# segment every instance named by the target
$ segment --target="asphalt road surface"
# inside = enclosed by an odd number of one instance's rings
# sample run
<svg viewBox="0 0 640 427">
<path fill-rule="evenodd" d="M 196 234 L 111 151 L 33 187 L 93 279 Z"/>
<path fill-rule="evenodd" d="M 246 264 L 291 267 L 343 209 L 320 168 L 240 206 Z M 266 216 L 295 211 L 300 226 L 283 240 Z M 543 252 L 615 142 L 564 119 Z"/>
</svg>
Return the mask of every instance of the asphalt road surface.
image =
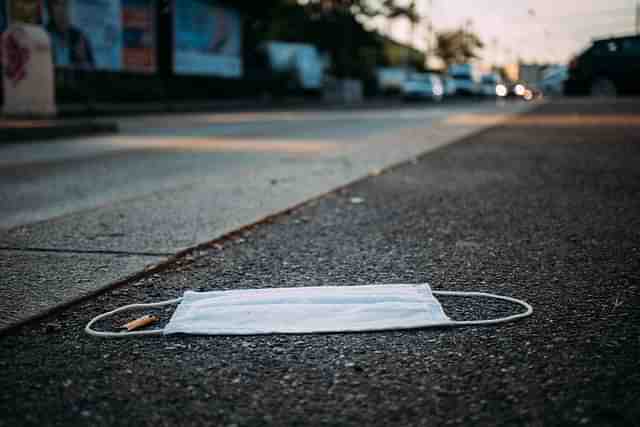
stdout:
<svg viewBox="0 0 640 427">
<path fill-rule="evenodd" d="M 204 247 L 158 272 L 17 329 L 0 338 L 0 425 L 96 425 L 347 426 L 380 425 L 407 426 L 434 425 L 631 426 L 640 419 L 640 313 L 638 309 L 640 277 L 640 104 L 636 101 L 554 102 L 496 127 L 430 151 L 412 161 L 336 191 Z M 82 330 L 89 318 L 120 305 L 173 298 L 188 290 L 201 290 L 429 282 L 436 289 L 487 291 L 524 299 L 534 306 L 533 317 L 503 326 L 349 334 L 225 337 L 183 336 L 106 340 L 87 336 Z M 469 299 L 441 298 L 447 315 L 460 320 L 509 314 L 514 307 Z M 496 117 L 479 111 L 456 119 L 456 123 L 488 123 Z M 129 319 L 125 316 L 100 323 L 99 328 L 112 329 Z M 157 311 L 166 323 L 172 308 Z"/>
<path fill-rule="evenodd" d="M 260 112 L 139 116 L 117 119 L 122 133 L 115 137 L 103 137 L 41 143 L 0 146 L 0 273 L 6 280 L 0 291 L 0 330 L 57 305 L 64 304 L 157 265 L 178 252 L 210 240 L 374 172 L 450 142 L 488 125 L 482 122 L 459 123 L 454 120 L 479 112 L 498 119 L 529 107 L 525 104 L 485 102 L 409 106 L 405 108 Z"/>
</svg>

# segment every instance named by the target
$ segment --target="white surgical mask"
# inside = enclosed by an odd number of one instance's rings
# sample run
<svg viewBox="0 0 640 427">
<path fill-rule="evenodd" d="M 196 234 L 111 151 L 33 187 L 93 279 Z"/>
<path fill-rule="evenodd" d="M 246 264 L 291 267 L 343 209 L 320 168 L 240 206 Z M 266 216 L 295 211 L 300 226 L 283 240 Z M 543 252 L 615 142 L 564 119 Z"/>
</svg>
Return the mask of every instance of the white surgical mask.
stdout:
<svg viewBox="0 0 640 427">
<path fill-rule="evenodd" d="M 395 285 L 372 285 L 360 286 L 276 288 L 199 292 L 186 291 L 182 298 L 157 303 L 129 305 L 98 316 L 87 324 L 85 331 L 93 336 L 116 337 L 139 335 L 177 334 L 220 335 L 297 334 L 377 331 L 413 329 L 431 327 L 499 324 L 528 316 L 533 312 L 531 305 L 513 298 L 476 292 L 432 291 L 428 284 L 399 284 Z M 485 297 L 508 301 L 523 306 L 527 311 L 498 319 L 466 321 L 455 321 L 446 316 L 441 305 L 434 295 Z M 121 311 L 142 308 L 157 307 L 180 303 L 165 329 L 133 332 L 95 332 L 91 327 L 96 321 Z"/>
</svg>

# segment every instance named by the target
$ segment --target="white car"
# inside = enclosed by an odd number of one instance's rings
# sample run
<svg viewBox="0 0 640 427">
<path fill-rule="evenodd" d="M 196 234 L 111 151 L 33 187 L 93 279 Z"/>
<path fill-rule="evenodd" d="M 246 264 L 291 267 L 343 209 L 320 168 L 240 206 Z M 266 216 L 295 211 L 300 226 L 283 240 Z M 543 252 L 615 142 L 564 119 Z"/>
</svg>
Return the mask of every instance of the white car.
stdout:
<svg viewBox="0 0 640 427">
<path fill-rule="evenodd" d="M 418 74 L 415 74 L 403 84 L 402 92 L 404 100 L 424 100 L 441 101 L 444 94 L 444 86 L 442 80 L 436 74 L 428 73 L 422 73 Z"/>
</svg>

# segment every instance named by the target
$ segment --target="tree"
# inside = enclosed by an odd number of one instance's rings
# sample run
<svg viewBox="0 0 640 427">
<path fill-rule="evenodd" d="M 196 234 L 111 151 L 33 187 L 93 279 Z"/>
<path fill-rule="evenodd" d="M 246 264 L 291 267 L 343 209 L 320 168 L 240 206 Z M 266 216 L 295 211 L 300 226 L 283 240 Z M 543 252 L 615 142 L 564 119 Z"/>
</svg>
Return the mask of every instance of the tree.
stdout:
<svg viewBox="0 0 640 427">
<path fill-rule="evenodd" d="M 478 35 L 472 32 L 461 29 L 438 32 L 436 36 L 437 46 L 435 51 L 436 55 L 440 57 L 446 65 L 466 63 L 473 59 L 480 58 L 476 51 L 483 48 L 484 44 Z"/>
<path fill-rule="evenodd" d="M 332 54 L 335 76 L 344 77 L 371 78 L 375 70 L 375 64 L 383 62 L 385 57 L 384 40 L 378 37 L 374 32 L 366 31 L 363 27 L 363 20 L 381 16 L 388 19 L 405 18 L 416 24 L 420 19 L 417 9 L 415 0 L 408 2 L 401 0 L 299 0 L 313 21 L 322 22 L 323 30 L 329 33 L 319 37 L 329 42 L 326 46 Z"/>
<path fill-rule="evenodd" d="M 400 4 L 398 0 L 305 0 L 300 2 L 314 14 L 330 14 L 338 12 L 344 12 L 349 13 L 354 16 L 362 16 L 371 17 L 384 16 L 388 18 L 395 18 L 403 16 L 416 23 L 419 19 L 416 9 L 416 1 L 411 1 L 408 6 Z"/>
<path fill-rule="evenodd" d="M 370 31 L 365 28 L 362 21 L 375 16 L 384 16 L 390 18 L 406 17 L 410 20 L 418 20 L 414 1 L 409 2 L 407 7 L 401 0 L 224 0 L 227 4 L 240 10 L 244 14 L 246 55 L 248 61 L 258 57 L 254 50 L 262 41 L 275 40 L 313 44 L 321 50 L 328 53 L 332 60 L 332 74 L 340 78 L 349 77 L 370 80 L 375 77 L 375 66 L 385 62 L 385 40 L 374 31 Z"/>
</svg>

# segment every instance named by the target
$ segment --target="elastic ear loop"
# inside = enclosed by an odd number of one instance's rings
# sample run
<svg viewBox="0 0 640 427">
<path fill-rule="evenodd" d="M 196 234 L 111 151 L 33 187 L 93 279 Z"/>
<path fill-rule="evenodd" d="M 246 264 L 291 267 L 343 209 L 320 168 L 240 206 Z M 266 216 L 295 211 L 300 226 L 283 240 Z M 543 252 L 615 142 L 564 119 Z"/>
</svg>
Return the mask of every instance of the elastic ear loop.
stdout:
<svg viewBox="0 0 640 427">
<path fill-rule="evenodd" d="M 150 308 L 161 307 L 174 304 L 181 302 L 183 298 L 179 298 L 155 303 L 145 303 L 133 304 L 121 307 L 106 313 L 104 313 L 93 318 L 85 327 L 85 332 L 90 335 L 100 337 L 119 338 L 137 336 L 162 335 L 164 329 L 157 329 L 142 331 L 124 332 L 110 332 L 98 331 L 91 329 L 92 325 L 96 322 L 102 319 L 123 311 L 126 311 L 141 308 Z"/>
<path fill-rule="evenodd" d="M 444 291 L 440 291 L 432 290 L 433 295 L 470 297 L 481 297 L 507 301 L 524 307 L 527 311 L 520 313 L 504 317 L 494 319 L 465 321 L 453 321 L 443 324 L 443 326 L 482 326 L 506 323 L 530 316 L 533 312 L 532 306 L 526 302 L 515 298 L 487 293 L 481 292 Z"/>
<path fill-rule="evenodd" d="M 438 291 L 432 290 L 433 295 L 471 297 L 481 297 L 501 300 L 513 303 L 521 306 L 525 308 L 525 312 L 495 319 L 466 321 L 452 321 L 439 324 L 432 324 L 427 326 L 449 326 L 453 327 L 460 326 L 485 326 L 506 323 L 530 316 L 533 312 L 532 306 L 526 302 L 515 298 L 487 293 L 479 292 L 445 291 Z M 157 329 L 144 331 L 124 332 L 112 332 L 96 331 L 90 328 L 96 322 L 119 312 L 141 308 L 151 308 L 177 304 L 184 299 L 180 298 L 154 303 L 144 303 L 127 305 L 97 316 L 92 319 L 85 327 L 85 332 L 90 335 L 99 337 L 120 338 L 135 336 L 144 336 L 161 335 L 164 329 Z"/>
</svg>

